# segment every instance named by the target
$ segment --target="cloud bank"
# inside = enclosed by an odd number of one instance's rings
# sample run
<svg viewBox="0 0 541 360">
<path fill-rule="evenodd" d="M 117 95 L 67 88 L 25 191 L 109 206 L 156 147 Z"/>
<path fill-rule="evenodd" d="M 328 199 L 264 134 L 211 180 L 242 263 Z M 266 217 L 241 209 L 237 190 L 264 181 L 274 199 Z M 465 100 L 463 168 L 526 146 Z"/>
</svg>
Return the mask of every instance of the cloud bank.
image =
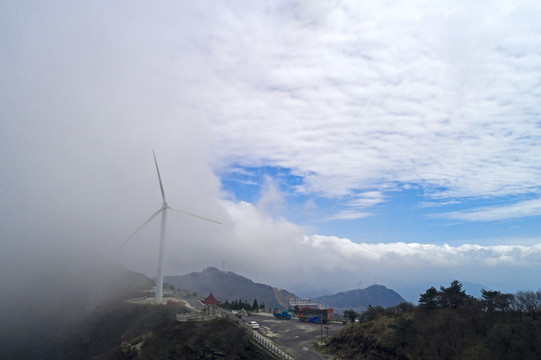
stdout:
<svg viewBox="0 0 541 360">
<path fill-rule="evenodd" d="M 341 291 L 378 282 L 400 289 L 437 285 L 456 278 L 507 291 L 538 287 L 540 230 L 541 127 L 540 115 L 541 41 L 540 5 L 530 1 L 497 1 L 490 4 L 415 1 L 406 3 L 326 2 L 183 2 L 77 3 L 61 1 L 46 4 L 31 2 L 4 2 L 0 6 L 0 196 L 0 236 L 4 273 L 25 266 L 26 253 L 71 255 L 75 252 L 102 252 L 152 276 L 156 267 L 159 225 L 153 222 L 118 252 L 117 246 L 160 206 L 160 195 L 150 149 L 156 149 L 168 202 L 172 206 L 224 222 L 220 227 L 171 214 L 169 218 L 166 272 L 172 274 L 193 271 L 227 260 L 231 270 L 282 287 L 295 286 L 297 279 Z M 250 192 L 234 191 L 224 185 L 231 173 L 245 173 L 247 168 L 287 170 L 286 181 L 277 176 L 240 178 Z M 419 238 L 405 240 L 404 227 L 388 220 L 398 213 L 401 224 L 414 222 Z M 400 214 L 394 198 L 409 191 L 417 193 Z M 304 222 L 291 220 L 301 210 L 313 217 Z M 356 227 L 356 236 L 339 236 L 341 228 Z M 437 230 L 425 237 L 426 217 Z M 504 239 L 492 237 L 491 228 L 505 231 Z M 378 241 L 377 233 L 386 233 L 386 241 Z M 449 221 L 462 225 L 444 228 Z"/>
<path fill-rule="evenodd" d="M 511 9 L 501 3 L 490 9 L 467 5 L 433 5 L 422 2 L 404 5 L 366 5 L 346 2 L 340 6 L 295 6 L 290 17 L 280 7 L 272 8 L 250 37 L 253 48 L 247 49 L 235 41 L 229 43 L 227 31 L 219 36 L 228 46 L 227 72 L 232 74 L 216 98 L 228 98 L 226 106 L 220 108 L 222 114 L 212 122 L 219 159 L 232 159 L 244 165 L 269 163 L 292 169 L 305 180 L 299 191 L 334 196 L 350 195 L 354 190 L 372 188 L 385 189 L 401 183 L 420 184 L 432 198 L 500 196 L 539 192 L 540 158 L 538 147 L 541 131 L 537 117 L 538 87 L 532 79 L 540 76 L 538 41 L 541 30 L 531 16 L 540 11 L 532 4 L 518 4 Z"/>
<path fill-rule="evenodd" d="M 530 245 L 495 245 L 463 244 L 457 246 L 403 242 L 387 243 L 354 242 L 350 239 L 316 234 L 307 234 L 305 229 L 282 218 L 271 216 L 248 202 L 223 202 L 226 219 L 215 238 L 191 244 L 189 255 L 179 256 L 182 246 L 178 244 L 167 244 L 171 248 L 168 263 L 169 273 L 183 273 L 189 269 L 197 268 L 200 258 L 206 256 L 209 262 L 220 268 L 223 260 L 227 261 L 229 270 L 242 274 L 251 274 L 254 280 L 273 284 L 293 291 L 303 284 L 317 284 L 316 288 L 340 291 L 382 283 L 399 291 L 411 301 L 417 301 L 419 292 L 433 285 L 439 286 L 456 279 L 470 283 L 480 284 L 486 288 L 512 292 L 529 287 L 541 265 L 541 238 L 529 239 Z M 524 274 L 516 278 L 517 273 Z"/>
</svg>

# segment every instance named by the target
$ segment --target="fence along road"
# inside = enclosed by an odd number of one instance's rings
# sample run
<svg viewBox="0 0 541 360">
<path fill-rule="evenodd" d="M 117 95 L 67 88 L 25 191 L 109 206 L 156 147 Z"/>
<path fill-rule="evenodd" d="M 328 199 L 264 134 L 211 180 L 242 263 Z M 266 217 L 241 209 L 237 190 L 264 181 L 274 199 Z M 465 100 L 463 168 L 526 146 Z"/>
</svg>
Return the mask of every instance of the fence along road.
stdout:
<svg viewBox="0 0 541 360">
<path fill-rule="evenodd" d="M 271 340 L 263 336 L 253 329 L 247 324 L 241 320 L 234 317 L 234 315 L 227 311 L 221 309 L 217 309 L 222 315 L 227 317 L 235 322 L 239 326 L 245 328 L 252 337 L 262 346 L 270 352 L 281 359 L 286 360 L 298 360 L 293 357 L 274 344 Z"/>
</svg>

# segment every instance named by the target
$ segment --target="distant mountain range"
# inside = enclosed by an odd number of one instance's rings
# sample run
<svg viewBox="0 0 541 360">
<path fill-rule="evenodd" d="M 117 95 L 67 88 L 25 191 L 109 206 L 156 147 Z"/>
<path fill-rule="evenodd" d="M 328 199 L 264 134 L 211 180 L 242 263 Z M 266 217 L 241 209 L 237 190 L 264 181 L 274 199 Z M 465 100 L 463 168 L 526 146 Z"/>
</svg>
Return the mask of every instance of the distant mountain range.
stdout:
<svg viewBox="0 0 541 360">
<path fill-rule="evenodd" d="M 164 282 L 168 283 L 181 290 L 186 290 L 189 292 L 196 292 L 200 296 L 205 297 L 212 293 L 218 300 L 223 301 L 227 300 L 231 302 L 235 300 L 242 300 L 251 303 L 256 299 L 259 305 L 264 304 L 267 309 L 287 309 L 289 306 L 289 300 L 297 297 L 283 289 L 275 288 L 265 284 L 255 283 L 249 279 L 231 272 L 223 272 L 214 267 L 209 267 L 201 272 L 193 272 L 185 275 L 173 276 L 164 276 Z"/>
<path fill-rule="evenodd" d="M 381 285 L 373 285 L 364 289 L 357 289 L 326 296 L 319 297 L 315 299 L 318 302 L 324 304 L 325 307 L 332 307 L 341 312 L 340 310 L 353 309 L 360 311 L 364 311 L 370 306 L 381 306 L 385 308 L 394 306 L 407 301 L 398 294 L 398 293 Z"/>
<path fill-rule="evenodd" d="M 267 309 L 289 309 L 289 299 L 297 299 L 297 296 L 285 290 L 258 283 L 232 272 L 224 272 L 214 267 L 210 267 L 201 272 L 193 272 L 185 275 L 173 276 L 165 276 L 164 281 L 179 289 L 191 292 L 197 292 L 199 296 L 206 296 L 212 293 L 218 300 L 231 302 L 240 299 L 252 303 L 255 298 L 259 304 L 264 303 Z M 394 306 L 405 301 L 398 293 L 381 285 L 374 285 L 364 289 L 359 289 L 315 298 L 316 302 L 322 304 L 326 307 L 333 307 L 338 312 L 348 309 L 355 309 L 359 311 L 366 310 L 369 305 L 387 307 Z"/>
</svg>

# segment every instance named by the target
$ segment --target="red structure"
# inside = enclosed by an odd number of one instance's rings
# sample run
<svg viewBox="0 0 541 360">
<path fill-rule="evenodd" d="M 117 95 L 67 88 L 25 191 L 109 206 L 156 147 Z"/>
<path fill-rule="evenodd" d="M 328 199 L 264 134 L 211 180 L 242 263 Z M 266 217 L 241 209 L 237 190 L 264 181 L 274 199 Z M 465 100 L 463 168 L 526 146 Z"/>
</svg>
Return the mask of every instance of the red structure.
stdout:
<svg viewBox="0 0 541 360">
<path fill-rule="evenodd" d="M 334 319 L 334 312 L 333 308 L 325 309 L 313 309 L 309 307 L 305 307 L 300 310 L 298 317 L 300 321 L 321 323 L 325 324 L 330 321 Z"/>
<path fill-rule="evenodd" d="M 212 293 L 201 303 L 205 305 L 204 314 L 209 315 L 211 315 L 211 308 L 212 310 L 212 315 L 215 315 L 216 311 L 216 305 L 220 304 L 220 301 L 219 301 L 214 297 Z"/>
</svg>

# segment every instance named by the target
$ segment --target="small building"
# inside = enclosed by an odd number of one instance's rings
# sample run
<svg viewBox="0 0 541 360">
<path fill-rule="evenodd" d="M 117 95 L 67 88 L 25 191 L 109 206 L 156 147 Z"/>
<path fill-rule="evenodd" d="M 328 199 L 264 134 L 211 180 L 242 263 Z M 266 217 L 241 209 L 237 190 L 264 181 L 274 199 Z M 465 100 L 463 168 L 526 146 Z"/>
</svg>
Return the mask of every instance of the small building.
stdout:
<svg viewBox="0 0 541 360">
<path fill-rule="evenodd" d="M 216 305 L 220 304 L 220 301 L 219 301 L 214 297 L 212 293 L 201 303 L 205 306 L 205 310 L 204 308 L 203 311 L 205 315 L 216 315 Z"/>
<path fill-rule="evenodd" d="M 295 298 L 289 300 L 289 306 L 293 309 L 296 305 L 300 308 L 307 307 L 318 309 L 322 309 L 323 308 L 322 304 L 317 303 L 314 299 L 310 298 Z"/>
</svg>

